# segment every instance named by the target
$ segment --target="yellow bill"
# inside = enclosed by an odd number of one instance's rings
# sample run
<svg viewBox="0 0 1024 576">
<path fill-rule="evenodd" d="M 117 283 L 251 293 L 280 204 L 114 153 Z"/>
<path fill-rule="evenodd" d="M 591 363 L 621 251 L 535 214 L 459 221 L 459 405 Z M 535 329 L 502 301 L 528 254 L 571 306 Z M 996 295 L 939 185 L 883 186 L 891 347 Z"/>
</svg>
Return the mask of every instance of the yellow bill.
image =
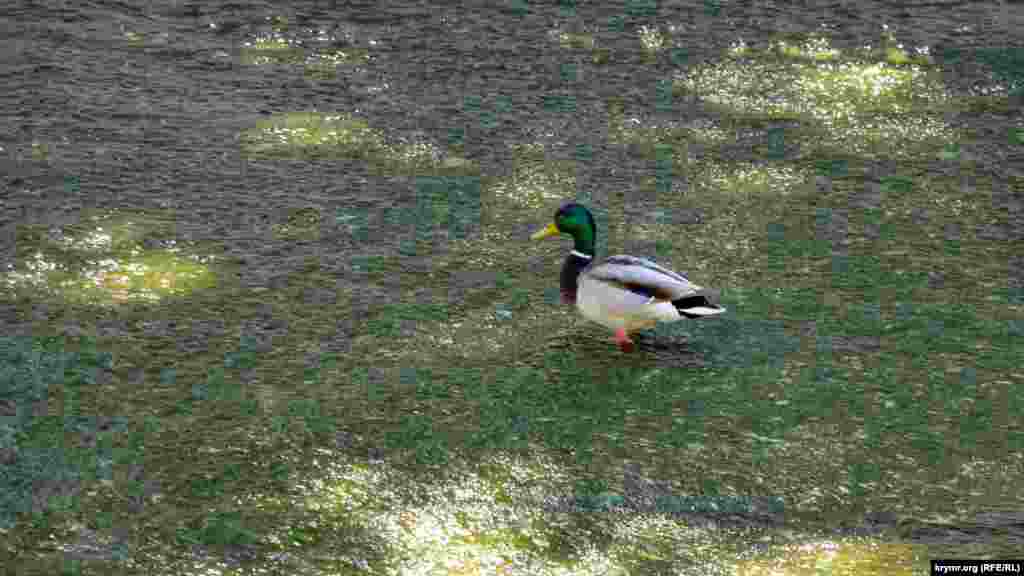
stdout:
<svg viewBox="0 0 1024 576">
<path fill-rule="evenodd" d="M 556 235 L 560 234 L 560 231 L 553 222 L 543 229 L 531 235 L 531 240 L 537 240 Z"/>
</svg>

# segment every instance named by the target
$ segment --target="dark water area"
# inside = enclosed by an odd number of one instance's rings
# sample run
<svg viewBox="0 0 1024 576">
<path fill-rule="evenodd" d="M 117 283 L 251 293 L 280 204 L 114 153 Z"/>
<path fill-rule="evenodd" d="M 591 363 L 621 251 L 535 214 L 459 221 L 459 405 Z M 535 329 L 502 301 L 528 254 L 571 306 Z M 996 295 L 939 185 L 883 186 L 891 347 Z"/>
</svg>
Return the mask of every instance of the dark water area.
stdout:
<svg viewBox="0 0 1024 576">
<path fill-rule="evenodd" d="M 1021 10 L 998 5 L 821 2 L 795 11 L 756 4 L 709 9 L 704 2 L 660 7 L 657 16 L 626 2 L 576 6 L 574 14 L 556 5 L 503 8 L 486 3 L 446 7 L 416 3 L 148 3 L 20 3 L 5 9 L 0 123 L 4 231 L 9 239 L 12 225 L 29 221 L 64 222 L 82 207 L 175 208 L 182 230 L 195 239 L 245 237 L 245 222 L 269 218 L 286 206 L 335 205 L 368 199 L 379 207 L 397 206 L 413 197 L 408 181 L 368 177 L 360 164 L 342 161 L 264 162 L 242 159 L 237 135 L 268 114 L 294 110 L 352 111 L 393 135 L 420 134 L 443 145 L 452 126 L 466 129 L 466 156 L 481 164 L 485 173 L 502 174 L 508 142 L 562 142 L 567 156 L 579 144 L 592 144 L 595 160 L 581 182 L 600 194 L 629 185 L 622 180 L 632 167 L 603 143 L 603 99 L 620 96 L 629 110 L 686 121 L 698 112 L 682 103 L 667 111 L 656 111 L 652 86 L 675 66 L 669 59 L 643 65 L 634 40 L 635 28 L 646 23 L 679 22 L 687 31 L 686 62 L 693 65 L 715 58 L 736 38 L 756 39 L 784 32 L 809 32 L 826 27 L 838 49 L 872 42 L 883 23 L 891 22 L 907 44 L 968 51 L 978 45 L 1020 45 Z M 273 31 L 272 17 L 288 17 L 290 31 L 306 40 L 369 48 L 370 60 L 329 80 L 309 80 L 294 66 L 248 66 L 238 63 L 242 43 Z M 600 44 L 617 52 L 616 62 L 598 77 L 563 81 L 560 60 L 550 50 L 549 30 L 618 21 L 622 29 L 589 25 Z M 476 131 L 479 120 L 466 105 L 467 98 L 505 96 L 511 101 L 499 130 Z M 966 58 L 949 67 L 950 84 L 968 88 L 982 73 Z M 543 108 L 545 96 L 574 95 L 577 108 L 572 116 Z M 32 162 L 31 142 L 45 143 L 47 162 Z"/>
<path fill-rule="evenodd" d="M 752 43 L 779 33 L 809 33 L 825 29 L 837 49 L 876 43 L 886 22 L 908 46 L 931 46 L 952 90 L 968 90 L 988 77 L 969 57 L 943 60 L 941 54 L 964 54 L 983 46 L 1024 46 L 1024 8 L 1004 2 L 824 2 L 801 4 L 661 2 L 655 11 L 645 3 L 615 2 L 581 3 L 571 11 L 559 3 L 287 2 L 71 2 L 47 1 L 7 3 L 0 13 L 0 266 L 13 261 L 15 230 L 27 223 L 61 227 L 76 222 L 84 209 L 172 210 L 181 238 L 224 245 L 229 254 L 245 258 L 244 284 L 270 286 L 302 264 L 304 256 L 331 252 L 329 234 L 318 244 L 273 241 L 257 230 L 280 220 L 288 209 L 312 206 L 333 214 L 337 207 L 359 205 L 381 215 L 416 203 L 413 179 L 370 174 L 362 161 L 338 159 L 292 161 L 245 159 L 238 135 L 269 115 L 294 111 L 351 112 L 398 141 L 414 135 L 444 147 L 455 129 L 464 131 L 466 157 L 480 164 L 483 174 L 507 174 L 511 143 L 543 142 L 570 160 L 579 145 L 590 144 L 594 158 L 577 174 L 579 186 L 602 198 L 633 186 L 635 175 L 651 169 L 607 143 L 606 100 L 621 98 L 625 115 L 685 122 L 703 113 L 683 100 L 667 110 L 658 108 L 655 85 L 679 65 L 670 58 L 646 61 L 635 40 L 638 26 L 672 22 L 684 28 L 686 65 L 712 61 L 740 37 Z M 294 65 L 245 65 L 239 55 L 244 43 L 275 31 L 273 18 L 288 18 L 288 31 L 308 44 L 347 46 L 368 50 L 369 60 L 326 79 L 311 79 Z M 586 31 L 617 55 L 613 63 L 588 77 L 564 80 L 565 59 L 552 48 L 551 30 Z M 985 538 L 986 530 L 1021 531 L 1020 516 L 973 530 L 906 529 L 910 539 Z M 500 97 L 509 103 L 497 129 L 480 130 L 480 112 L 466 102 Z M 1024 176 L 1017 159 L 994 155 L 986 160 L 997 178 Z M 0 328 L 5 334 L 24 333 L 23 310 L 0 310 Z M 574 96 L 576 109 L 572 115 L 544 106 L 550 96 Z M 1008 208 L 1020 216 L 1021 199 L 1006 189 Z M 1021 241 L 1019 225 L 1001 238 Z M 895 518 L 876 523 L 895 527 Z"/>
<path fill-rule="evenodd" d="M 623 97 L 628 109 L 685 120 L 694 113 L 683 104 L 664 112 L 655 111 L 653 86 L 674 64 L 667 60 L 643 66 L 633 38 L 635 27 L 660 20 L 682 23 L 693 41 L 684 47 L 689 65 L 712 59 L 737 38 L 755 39 L 782 32 L 810 32 L 826 26 L 839 49 L 869 42 L 885 22 L 891 22 L 907 43 L 969 50 L 974 46 L 1020 44 L 1020 10 L 986 4 L 818 3 L 795 11 L 754 4 L 726 7 L 717 13 L 698 2 L 661 7 L 656 17 L 627 2 L 577 6 L 574 17 L 556 5 L 502 8 L 486 3 L 448 7 L 414 3 L 341 4 L 324 2 L 268 3 L 76 3 L 44 2 L 9 6 L 4 13 L 2 117 L 4 225 L 18 221 L 71 219 L 80 207 L 177 207 L 181 226 L 197 238 L 242 234 L 231 223 L 243 214 L 258 220 L 288 205 L 327 204 L 370 198 L 397 204 L 412 196 L 406 183 L 366 177 L 359 165 L 336 160 L 289 163 L 242 160 L 237 134 L 267 114 L 291 110 L 355 111 L 393 134 L 421 133 L 443 144 L 451 127 L 467 128 L 466 155 L 492 173 L 501 173 L 507 142 L 542 141 L 595 145 L 594 173 L 583 184 L 600 189 L 622 188 L 622 178 L 603 168 L 623 159 L 604 155 L 601 108 L 606 97 Z M 241 43 L 272 31 L 271 17 L 288 17 L 291 30 L 311 41 L 322 30 L 337 43 L 370 48 L 370 61 L 331 80 L 308 80 L 295 66 L 246 66 L 237 62 Z M 597 40 L 621 56 L 601 77 L 562 81 L 559 61 L 549 49 L 548 31 L 560 26 L 572 31 L 577 22 L 602 23 L 621 17 L 622 31 L 591 25 Z M 467 97 L 507 96 L 512 103 L 500 129 L 486 134 L 473 130 L 478 121 L 466 107 Z M 577 111 L 571 117 L 542 107 L 545 96 L 568 93 L 576 97 Z M 967 59 L 950 68 L 951 83 L 969 85 L 980 72 Z M 30 160 L 30 142 L 47 143 L 49 158 L 45 165 Z"/>
</svg>

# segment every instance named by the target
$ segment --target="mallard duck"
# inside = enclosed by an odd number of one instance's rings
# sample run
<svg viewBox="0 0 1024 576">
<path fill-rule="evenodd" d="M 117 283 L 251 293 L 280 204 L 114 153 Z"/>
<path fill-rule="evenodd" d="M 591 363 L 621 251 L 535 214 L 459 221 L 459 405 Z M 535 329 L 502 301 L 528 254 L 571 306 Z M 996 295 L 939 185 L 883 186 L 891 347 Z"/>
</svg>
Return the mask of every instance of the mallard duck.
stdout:
<svg viewBox="0 0 1024 576">
<path fill-rule="evenodd" d="M 593 216 L 587 208 L 577 203 L 567 203 L 556 212 L 553 223 L 532 235 L 531 239 L 536 240 L 561 234 L 571 235 L 575 243 L 574 248 L 566 259 L 561 272 L 561 293 L 563 303 L 574 304 L 583 317 L 609 328 L 615 332 L 614 340 L 624 352 L 633 350 L 634 343 L 630 338 L 631 333 L 652 327 L 659 322 L 673 322 L 683 317 L 696 318 L 721 314 L 727 310 L 718 305 L 715 293 L 689 282 L 686 278 L 647 259 L 626 255 L 611 256 L 601 263 L 594 263 L 594 249 L 597 232 Z"/>
</svg>

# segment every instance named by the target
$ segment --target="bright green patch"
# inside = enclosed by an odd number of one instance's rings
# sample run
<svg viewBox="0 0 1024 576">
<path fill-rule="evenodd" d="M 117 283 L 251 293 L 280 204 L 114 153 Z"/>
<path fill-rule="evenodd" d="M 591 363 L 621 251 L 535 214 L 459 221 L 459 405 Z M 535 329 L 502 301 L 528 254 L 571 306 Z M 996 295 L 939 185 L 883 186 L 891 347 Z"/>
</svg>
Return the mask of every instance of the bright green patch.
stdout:
<svg viewBox="0 0 1024 576">
<path fill-rule="evenodd" d="M 296 155 L 314 155 L 328 153 L 357 158 L 364 158 L 384 148 L 383 136 L 377 131 L 371 129 L 366 121 L 343 114 L 333 115 L 307 112 L 283 114 L 257 123 L 255 127 L 244 134 L 243 148 L 248 154 L 285 156 Z"/>
<path fill-rule="evenodd" d="M 885 51 L 885 58 L 888 63 L 895 65 L 900 65 L 908 63 L 910 59 L 906 52 L 899 48 L 895 47 L 888 47 Z"/>
<path fill-rule="evenodd" d="M 573 33 L 555 30 L 549 33 L 549 37 L 556 40 L 562 49 L 583 50 L 593 50 L 595 45 L 595 41 L 592 34 L 582 33 Z"/>
<path fill-rule="evenodd" d="M 139 214 L 134 221 L 128 218 L 93 217 L 93 224 L 69 228 L 56 237 L 45 235 L 41 229 L 27 228 L 21 230 L 23 241 L 18 243 L 25 265 L 6 272 L 3 282 L 15 291 L 38 290 L 67 300 L 109 305 L 127 302 L 156 302 L 166 298 L 208 288 L 216 284 L 215 276 L 208 264 L 214 257 L 185 253 L 167 233 L 167 226 Z M 153 240 L 157 247 L 143 247 L 143 239 Z"/>
<path fill-rule="evenodd" d="M 817 37 L 802 48 L 783 42 L 775 44 L 775 51 L 787 57 L 780 61 L 772 51 L 756 51 L 746 46 L 729 60 L 690 70 L 675 80 L 675 92 L 695 94 L 730 115 L 738 115 L 752 119 L 797 120 L 802 125 L 791 131 L 804 150 L 822 149 L 834 153 L 842 151 L 882 155 L 917 153 L 941 146 L 954 137 L 951 130 L 927 111 L 950 105 L 951 100 L 937 76 L 920 66 L 901 66 L 889 61 L 852 56 L 843 57 L 823 39 Z"/>
<path fill-rule="evenodd" d="M 258 157 L 289 158 L 312 158 L 331 157 L 360 159 L 366 161 L 376 169 L 389 173 L 414 174 L 472 175 L 480 172 L 474 163 L 458 157 L 444 158 L 442 152 L 431 142 L 409 140 L 396 143 L 389 142 L 379 130 L 372 128 L 366 121 L 347 114 L 329 114 L 313 112 L 294 112 L 280 115 L 261 121 L 242 135 L 244 153 Z"/>
<path fill-rule="evenodd" d="M 300 63 L 305 56 L 305 50 L 301 47 L 278 35 L 260 37 L 244 44 L 241 53 L 241 61 L 248 65 L 256 65 Z"/>
<path fill-rule="evenodd" d="M 1009 131 L 1009 139 L 1012 144 L 1019 145 L 1024 145 L 1024 128 L 1020 127 L 1012 127 Z"/>
<path fill-rule="evenodd" d="M 741 576 L 765 576 L 782 573 L 797 576 L 821 574 L 825 572 L 839 576 L 852 576 L 863 573 L 908 576 L 920 573 L 920 567 L 927 564 L 927 556 L 921 548 L 906 544 L 897 544 L 846 539 L 838 541 L 824 541 L 812 544 L 774 546 L 766 553 L 739 563 L 737 574 Z"/>
<path fill-rule="evenodd" d="M 312 30 L 290 31 L 286 22 L 275 24 L 275 32 L 258 35 L 243 43 L 240 52 L 241 63 L 252 66 L 281 65 L 292 65 L 301 67 L 308 76 L 315 79 L 333 79 L 339 71 L 365 64 L 370 60 L 371 50 L 362 46 L 349 45 L 342 49 L 327 46 L 326 42 L 332 38 L 323 31 L 314 36 Z M 367 42 L 372 46 L 376 41 L 371 40 Z"/>
</svg>

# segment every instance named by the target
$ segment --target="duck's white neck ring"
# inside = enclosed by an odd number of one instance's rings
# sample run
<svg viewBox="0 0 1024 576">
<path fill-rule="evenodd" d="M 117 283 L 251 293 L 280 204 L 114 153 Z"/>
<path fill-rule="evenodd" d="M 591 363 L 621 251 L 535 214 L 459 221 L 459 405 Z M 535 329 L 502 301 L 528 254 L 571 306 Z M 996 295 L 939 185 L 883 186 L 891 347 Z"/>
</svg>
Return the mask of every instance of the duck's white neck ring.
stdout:
<svg viewBox="0 0 1024 576">
<path fill-rule="evenodd" d="M 570 253 L 575 256 L 581 258 L 589 260 L 593 258 L 593 256 L 592 255 L 584 254 L 576 250 L 572 250 Z"/>
</svg>

